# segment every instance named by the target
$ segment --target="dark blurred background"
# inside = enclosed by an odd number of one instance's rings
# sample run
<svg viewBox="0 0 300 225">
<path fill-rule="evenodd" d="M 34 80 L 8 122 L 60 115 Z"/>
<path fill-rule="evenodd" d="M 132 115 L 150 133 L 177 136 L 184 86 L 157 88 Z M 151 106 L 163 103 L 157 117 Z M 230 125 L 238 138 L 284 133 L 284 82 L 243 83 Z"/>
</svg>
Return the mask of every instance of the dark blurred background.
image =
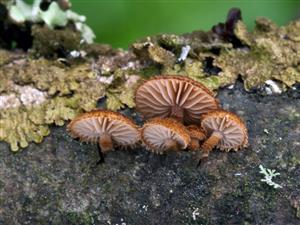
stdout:
<svg viewBox="0 0 300 225">
<path fill-rule="evenodd" d="M 71 0 L 73 10 L 81 14 L 86 15 L 88 24 L 92 27 L 97 36 L 96 42 L 108 43 L 116 47 L 126 47 L 135 40 L 145 36 L 160 33 L 173 33 L 178 34 L 199 29 L 207 30 L 217 23 L 225 20 L 228 10 L 232 7 L 239 7 L 242 11 L 242 17 L 249 29 L 253 28 L 255 18 L 259 16 L 267 17 L 271 19 L 279 25 L 285 25 L 289 21 L 296 18 L 300 13 L 300 0 L 242 0 L 238 1 L 228 0 L 201 0 L 195 1 L 165 0 L 158 1 L 154 0 Z"/>
</svg>

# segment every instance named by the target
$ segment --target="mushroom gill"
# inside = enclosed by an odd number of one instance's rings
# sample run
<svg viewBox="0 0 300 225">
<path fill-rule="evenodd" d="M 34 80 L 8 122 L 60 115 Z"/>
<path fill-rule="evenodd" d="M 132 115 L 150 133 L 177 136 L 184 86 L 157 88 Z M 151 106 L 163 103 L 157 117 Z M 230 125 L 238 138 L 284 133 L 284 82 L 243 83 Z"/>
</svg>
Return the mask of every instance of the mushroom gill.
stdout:
<svg viewBox="0 0 300 225">
<path fill-rule="evenodd" d="M 218 109 L 219 105 L 218 101 L 214 98 L 212 93 L 203 85 L 196 81 L 184 76 L 167 75 L 165 76 L 157 76 L 144 82 L 137 88 L 135 96 L 136 108 L 146 119 L 157 117 L 165 118 L 169 117 L 174 118 L 181 122 L 184 122 L 188 124 L 197 123 L 199 120 L 201 114 L 206 113 Z"/>
<path fill-rule="evenodd" d="M 145 123 L 141 130 L 141 138 L 143 142 L 149 150 L 157 153 L 161 154 L 167 151 L 176 151 L 187 148 L 190 141 L 190 137 L 187 130 L 182 124 L 175 120 L 170 118 L 155 118 L 150 120 Z"/>
<path fill-rule="evenodd" d="M 191 140 L 189 144 L 188 149 L 195 151 L 200 149 L 200 142 L 206 139 L 205 131 L 200 127 L 196 125 L 191 125 L 187 126 L 187 129 L 191 138 Z"/>
<path fill-rule="evenodd" d="M 133 121 L 123 115 L 119 113 L 110 111 L 102 110 L 96 110 L 94 111 L 88 112 L 78 116 L 69 123 L 67 128 L 72 137 L 78 138 L 82 141 L 96 143 L 98 143 L 100 157 L 103 161 L 102 153 L 112 150 L 116 146 L 131 146 L 137 143 L 140 139 L 140 134 L 137 127 Z"/>
<path fill-rule="evenodd" d="M 227 111 L 222 110 L 218 110 L 202 115 L 201 127 L 205 130 L 209 138 L 205 141 L 201 147 L 203 151 L 203 157 L 207 157 L 210 151 L 215 147 L 225 151 L 229 151 L 232 150 L 236 151 L 248 145 L 248 138 L 247 129 L 243 121 L 235 114 Z"/>
</svg>

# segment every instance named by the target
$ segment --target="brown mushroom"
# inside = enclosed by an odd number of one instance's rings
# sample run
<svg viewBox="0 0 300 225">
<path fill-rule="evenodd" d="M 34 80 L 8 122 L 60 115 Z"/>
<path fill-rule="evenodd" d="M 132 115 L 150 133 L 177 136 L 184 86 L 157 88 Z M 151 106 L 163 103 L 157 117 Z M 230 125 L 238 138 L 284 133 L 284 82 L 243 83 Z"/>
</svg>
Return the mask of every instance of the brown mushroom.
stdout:
<svg viewBox="0 0 300 225">
<path fill-rule="evenodd" d="M 196 125 L 191 125 L 187 126 L 187 129 L 191 138 L 191 140 L 189 144 L 188 149 L 195 151 L 200 149 L 200 142 L 206 139 L 205 131 L 200 127 Z"/>
<path fill-rule="evenodd" d="M 175 120 L 170 118 L 155 118 L 150 120 L 145 123 L 141 130 L 141 138 L 143 142 L 146 146 L 148 150 L 161 154 L 167 151 L 176 151 L 187 148 L 190 141 L 190 137 L 186 128 L 182 124 Z"/>
<path fill-rule="evenodd" d="M 185 123 L 190 124 L 199 122 L 200 116 L 201 114 L 215 110 L 219 108 L 219 103 L 214 97 L 211 91 L 208 90 L 203 84 L 184 76 L 179 76 L 168 75 L 164 76 L 157 76 L 144 82 L 137 88 L 135 96 L 136 108 L 146 119 L 157 117 L 166 118 L 171 117 Z"/>
<path fill-rule="evenodd" d="M 110 111 L 102 110 L 97 110 L 89 112 L 80 115 L 72 120 L 69 124 L 67 128 L 73 138 L 78 138 L 82 141 L 90 142 L 94 143 L 98 143 L 100 157 L 102 162 L 103 160 L 102 153 L 112 150 L 116 146 L 131 146 L 137 143 L 140 139 L 140 134 L 138 128 L 133 121 L 123 115 L 119 113 Z"/>
<path fill-rule="evenodd" d="M 215 147 L 225 151 L 229 151 L 232 150 L 236 151 L 248 145 L 248 138 L 247 129 L 244 123 L 238 116 L 233 113 L 227 111 L 221 110 L 217 110 L 203 115 L 201 119 L 201 126 L 205 131 L 209 138 L 205 141 L 201 147 L 203 151 L 202 157 L 207 157 L 210 151 Z"/>
</svg>

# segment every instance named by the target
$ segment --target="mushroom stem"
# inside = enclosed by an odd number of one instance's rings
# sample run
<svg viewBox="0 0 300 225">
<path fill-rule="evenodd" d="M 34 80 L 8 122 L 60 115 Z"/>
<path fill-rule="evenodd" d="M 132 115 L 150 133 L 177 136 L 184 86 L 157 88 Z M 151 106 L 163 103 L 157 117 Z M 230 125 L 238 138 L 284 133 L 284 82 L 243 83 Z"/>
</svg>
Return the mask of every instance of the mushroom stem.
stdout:
<svg viewBox="0 0 300 225">
<path fill-rule="evenodd" d="M 193 151 L 195 151 L 199 149 L 200 148 L 199 139 L 195 138 L 191 138 L 191 142 L 189 143 L 189 147 L 188 148 Z"/>
<path fill-rule="evenodd" d="M 113 143 L 111 137 L 111 136 L 106 133 L 105 133 L 101 135 L 99 139 L 99 142 L 98 143 L 100 147 L 102 152 L 106 152 L 113 149 Z"/>
<path fill-rule="evenodd" d="M 97 146 L 99 155 L 99 159 L 96 164 L 96 165 L 100 165 L 98 164 L 104 163 L 104 155 L 102 151 L 101 150 L 100 146 L 98 144 Z"/>
<path fill-rule="evenodd" d="M 171 117 L 181 122 L 183 122 L 183 110 L 180 106 L 176 105 L 174 106 L 172 106 L 171 109 L 171 113 L 170 117 Z"/>
<path fill-rule="evenodd" d="M 178 151 L 179 149 L 178 143 L 176 141 L 172 139 L 167 139 L 164 144 L 164 148 L 167 150 L 172 151 Z"/>
<path fill-rule="evenodd" d="M 200 132 L 199 135 L 197 137 L 193 137 L 191 138 L 191 142 L 189 144 L 189 149 L 193 151 L 199 150 L 200 149 L 200 145 L 199 142 L 203 141 L 205 138 L 206 137 L 204 133 L 203 132 L 200 136 Z"/>
<path fill-rule="evenodd" d="M 210 151 L 217 145 L 222 138 L 224 136 L 219 132 L 215 132 L 217 131 L 213 132 L 209 138 L 203 143 L 201 147 L 203 151 L 202 157 L 206 157 L 208 156 Z"/>
</svg>

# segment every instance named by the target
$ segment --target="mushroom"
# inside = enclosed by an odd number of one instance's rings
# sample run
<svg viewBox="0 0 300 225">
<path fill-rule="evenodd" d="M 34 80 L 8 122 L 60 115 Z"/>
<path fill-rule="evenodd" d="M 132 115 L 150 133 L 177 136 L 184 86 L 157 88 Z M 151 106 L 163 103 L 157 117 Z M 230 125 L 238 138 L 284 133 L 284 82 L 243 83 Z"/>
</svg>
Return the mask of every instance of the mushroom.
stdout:
<svg viewBox="0 0 300 225">
<path fill-rule="evenodd" d="M 187 129 L 191 138 L 191 140 L 189 144 L 188 149 L 195 151 L 200 149 L 200 143 L 198 142 L 204 141 L 202 140 L 206 139 L 205 131 L 200 127 L 196 125 L 190 125 L 186 127 L 188 128 Z"/>
<path fill-rule="evenodd" d="M 182 124 L 175 120 L 170 118 L 153 118 L 145 123 L 141 130 L 141 138 L 143 142 L 146 146 L 148 150 L 161 154 L 167 151 L 176 151 L 187 148 L 190 141 L 190 137 L 188 132 L 186 128 Z"/>
<path fill-rule="evenodd" d="M 201 114 L 215 110 L 219 108 L 219 102 L 213 97 L 213 93 L 206 88 L 203 84 L 184 76 L 166 75 L 164 76 L 157 76 L 144 82 L 137 88 L 135 96 L 136 109 L 147 119 L 157 117 L 165 118 L 170 117 L 174 118 L 180 121 L 189 124 L 198 123 Z"/>
<path fill-rule="evenodd" d="M 73 138 L 78 138 L 82 141 L 90 142 L 94 143 L 98 143 L 98 147 L 100 158 L 100 162 L 104 162 L 103 153 L 108 151 L 113 150 L 114 146 L 131 146 L 137 143 L 140 139 L 140 134 L 138 128 L 133 121 L 123 115 L 119 113 L 110 111 L 102 110 L 97 110 L 89 112 L 80 115 L 72 120 L 69 124 L 67 128 Z"/>
<path fill-rule="evenodd" d="M 244 123 L 236 114 L 223 110 L 218 110 L 216 111 L 210 112 L 206 114 L 202 115 L 201 122 L 201 126 L 205 131 L 209 138 L 203 143 L 201 147 L 203 151 L 202 157 L 207 157 L 210 151 L 215 147 L 225 151 L 229 151 L 232 150 L 236 151 L 248 145 L 248 140 L 247 129 Z"/>
</svg>

